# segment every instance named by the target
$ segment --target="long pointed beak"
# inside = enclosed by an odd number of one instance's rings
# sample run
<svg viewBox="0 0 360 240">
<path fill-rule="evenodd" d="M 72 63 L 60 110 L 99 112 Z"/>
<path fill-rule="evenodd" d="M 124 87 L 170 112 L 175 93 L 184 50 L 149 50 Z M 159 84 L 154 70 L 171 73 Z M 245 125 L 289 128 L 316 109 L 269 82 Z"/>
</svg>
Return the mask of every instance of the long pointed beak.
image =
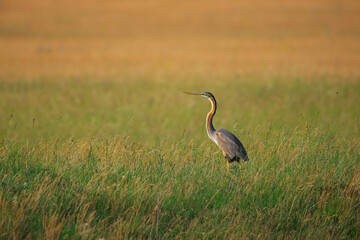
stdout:
<svg viewBox="0 0 360 240">
<path fill-rule="evenodd" d="M 201 92 L 184 92 L 185 94 L 194 95 L 201 95 Z"/>
</svg>

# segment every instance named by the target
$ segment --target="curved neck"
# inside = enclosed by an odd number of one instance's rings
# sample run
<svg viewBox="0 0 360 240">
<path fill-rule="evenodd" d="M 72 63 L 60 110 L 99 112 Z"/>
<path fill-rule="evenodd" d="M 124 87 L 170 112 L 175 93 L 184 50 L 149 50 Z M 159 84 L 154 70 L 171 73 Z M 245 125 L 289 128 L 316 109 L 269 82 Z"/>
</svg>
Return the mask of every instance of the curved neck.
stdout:
<svg viewBox="0 0 360 240">
<path fill-rule="evenodd" d="M 215 136 L 216 131 L 213 125 L 212 121 L 214 116 L 216 112 L 217 106 L 216 100 L 213 98 L 208 98 L 212 105 L 212 107 L 210 111 L 207 115 L 206 120 L 206 127 L 207 133 L 210 139 L 216 143 Z"/>
</svg>

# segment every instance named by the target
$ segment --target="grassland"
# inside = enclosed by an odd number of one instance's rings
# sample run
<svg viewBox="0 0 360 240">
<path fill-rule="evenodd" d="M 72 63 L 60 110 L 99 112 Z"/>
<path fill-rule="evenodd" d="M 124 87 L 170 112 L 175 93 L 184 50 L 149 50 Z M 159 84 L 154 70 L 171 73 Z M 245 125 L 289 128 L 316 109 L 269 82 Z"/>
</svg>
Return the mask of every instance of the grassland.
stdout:
<svg viewBox="0 0 360 240">
<path fill-rule="evenodd" d="M 360 91 L 359 4 L 355 1 L 286 2 L 275 0 L 260 2 L 227 1 L 222 3 L 203 1 L 177 3 L 164 1 L 97 1 L 59 2 L 18 0 L 0 2 L 0 239 L 253 239 L 360 239 L 360 107 Z M 214 120 L 215 128 L 227 128 L 242 140 L 252 161 L 234 165 L 227 172 L 225 161 L 217 147 L 208 139 L 205 130 L 205 117 L 210 107 L 209 102 L 201 98 L 184 95 L 182 91 L 212 91 L 218 100 L 219 108 Z"/>
<path fill-rule="evenodd" d="M 180 81 L 174 83 L 153 81 L 150 86 L 140 79 L 125 79 L 127 84 L 114 81 L 91 82 L 53 81 L 3 83 L 1 90 L 2 101 L 1 140 L 1 219 L 0 226 L 2 238 L 157 238 L 183 237 L 190 238 L 307 238 L 358 238 L 359 230 L 359 125 L 358 118 L 359 83 L 349 81 L 308 81 L 282 79 L 273 77 L 266 82 L 234 79 L 223 79 L 227 84 L 214 82 L 220 108 L 215 119 L 215 126 L 228 128 L 241 138 L 249 152 L 252 161 L 240 168 L 235 164 L 228 173 L 225 162 L 217 147 L 207 139 L 204 126 L 204 117 L 210 105 L 205 99 L 186 96 L 181 93 L 182 89 L 199 89 L 205 83 Z"/>
</svg>

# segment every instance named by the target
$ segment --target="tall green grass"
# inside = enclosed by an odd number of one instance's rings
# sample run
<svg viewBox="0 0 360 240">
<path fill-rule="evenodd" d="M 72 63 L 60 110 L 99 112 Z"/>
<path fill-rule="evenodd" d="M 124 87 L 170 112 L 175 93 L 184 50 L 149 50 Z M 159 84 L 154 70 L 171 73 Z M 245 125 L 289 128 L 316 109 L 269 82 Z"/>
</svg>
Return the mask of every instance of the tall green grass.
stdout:
<svg viewBox="0 0 360 240">
<path fill-rule="evenodd" d="M 265 80 L 257 77 L 246 79 L 241 77 L 202 79 L 197 81 L 177 79 L 173 82 L 155 78 L 148 80 L 141 77 L 118 80 L 110 79 L 101 81 L 73 80 L 58 82 L 54 79 L 47 80 L 3 82 L 1 86 L 0 199 L 0 239 L 39 238 L 88 239 L 129 238 L 193 238 L 209 239 L 228 238 L 232 239 L 251 238 L 307 238 L 358 239 L 360 226 L 359 216 L 360 210 L 359 121 L 359 86 L 358 81 L 344 81 L 329 79 L 309 81 L 294 78 L 274 77 Z M 227 172 L 225 161 L 217 147 L 208 139 L 204 130 L 204 118 L 210 106 L 204 99 L 182 95 L 181 90 L 205 90 L 214 92 L 220 106 L 214 121 L 215 127 L 225 127 L 238 135 L 247 149 L 251 159 L 248 163 L 234 164 Z"/>
</svg>

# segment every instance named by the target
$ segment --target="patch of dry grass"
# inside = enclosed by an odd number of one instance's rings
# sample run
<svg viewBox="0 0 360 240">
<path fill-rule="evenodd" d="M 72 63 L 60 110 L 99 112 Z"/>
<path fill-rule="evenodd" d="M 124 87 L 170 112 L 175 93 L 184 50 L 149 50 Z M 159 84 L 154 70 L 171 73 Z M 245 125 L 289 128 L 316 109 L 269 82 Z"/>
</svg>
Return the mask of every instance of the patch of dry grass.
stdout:
<svg viewBox="0 0 360 240">
<path fill-rule="evenodd" d="M 183 1 L 179 3 L 163 1 L 75 1 L 50 2 L 46 1 L 2 1 L 0 11 L 0 73 L 4 74 L 32 76 L 51 75 L 101 75 L 160 71 L 182 73 L 259 73 L 308 73 L 313 74 L 326 73 L 359 74 L 360 57 L 359 38 L 360 8 L 356 0 L 336 1 L 316 1 L 290 2 L 278 0 L 270 1 L 228 1 L 224 2 L 208 1 Z"/>
</svg>

